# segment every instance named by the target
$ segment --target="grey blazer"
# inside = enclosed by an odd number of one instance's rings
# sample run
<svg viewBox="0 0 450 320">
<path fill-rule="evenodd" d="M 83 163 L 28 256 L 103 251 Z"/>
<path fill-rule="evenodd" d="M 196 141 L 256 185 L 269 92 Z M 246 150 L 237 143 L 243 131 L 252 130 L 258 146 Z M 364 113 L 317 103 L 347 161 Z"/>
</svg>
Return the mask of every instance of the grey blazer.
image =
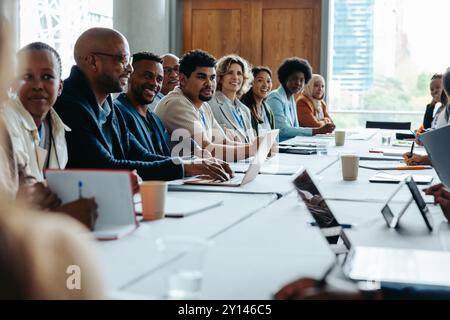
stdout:
<svg viewBox="0 0 450 320">
<path fill-rule="evenodd" d="M 216 120 L 223 129 L 227 128 L 235 130 L 236 135 L 240 138 L 240 142 L 251 143 L 255 138 L 255 134 L 251 124 L 251 115 L 249 110 L 240 100 L 236 98 L 237 111 L 242 117 L 244 128 L 240 126 L 237 119 L 233 114 L 233 110 L 235 107 L 229 99 L 220 91 L 216 91 L 212 99 L 208 102 L 211 108 L 213 113 Z"/>
</svg>

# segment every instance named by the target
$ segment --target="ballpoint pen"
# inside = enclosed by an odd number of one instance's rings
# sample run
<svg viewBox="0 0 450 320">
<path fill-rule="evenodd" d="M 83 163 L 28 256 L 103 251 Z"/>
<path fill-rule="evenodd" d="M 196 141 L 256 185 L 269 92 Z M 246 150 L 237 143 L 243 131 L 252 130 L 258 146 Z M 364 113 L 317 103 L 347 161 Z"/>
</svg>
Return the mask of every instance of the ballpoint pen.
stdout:
<svg viewBox="0 0 450 320">
<path fill-rule="evenodd" d="M 415 141 L 413 141 L 411 147 L 410 154 L 409 152 L 409 157 L 410 159 L 413 155 L 413 152 L 415 144 Z"/>
<path fill-rule="evenodd" d="M 80 200 L 83 196 L 82 195 L 82 189 L 83 185 L 82 181 L 79 181 L 78 184 L 78 188 L 79 198 Z"/>
<path fill-rule="evenodd" d="M 345 224 L 338 224 L 344 229 L 351 229 L 355 227 L 356 226 L 351 224 L 347 224 L 343 223 Z M 319 225 L 315 222 L 309 222 L 309 225 L 312 226 L 317 226 Z"/>
</svg>

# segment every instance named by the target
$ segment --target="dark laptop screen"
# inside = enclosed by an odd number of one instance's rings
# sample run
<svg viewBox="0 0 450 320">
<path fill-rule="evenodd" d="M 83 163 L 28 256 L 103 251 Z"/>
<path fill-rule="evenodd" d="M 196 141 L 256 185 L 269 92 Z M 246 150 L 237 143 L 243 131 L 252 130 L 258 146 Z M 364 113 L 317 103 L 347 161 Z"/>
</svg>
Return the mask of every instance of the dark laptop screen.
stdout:
<svg viewBox="0 0 450 320">
<path fill-rule="evenodd" d="M 351 245 L 341 227 L 322 196 L 315 184 L 306 170 L 304 170 L 297 175 L 293 182 L 298 194 L 301 198 L 323 234 L 335 253 L 344 253 L 348 251 Z"/>
</svg>

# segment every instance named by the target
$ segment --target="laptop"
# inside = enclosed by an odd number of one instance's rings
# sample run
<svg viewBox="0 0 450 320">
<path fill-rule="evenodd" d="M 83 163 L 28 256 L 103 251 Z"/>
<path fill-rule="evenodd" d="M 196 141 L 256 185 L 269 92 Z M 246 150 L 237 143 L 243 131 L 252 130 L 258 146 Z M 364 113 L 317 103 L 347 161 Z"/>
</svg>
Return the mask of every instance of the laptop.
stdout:
<svg viewBox="0 0 450 320">
<path fill-rule="evenodd" d="M 125 170 L 98 170 L 78 169 L 58 170 L 50 169 L 46 171 L 47 182 L 50 189 L 57 194 L 63 204 L 69 202 L 76 200 L 82 197 L 94 197 L 97 204 L 98 217 L 93 232 L 97 239 L 102 240 L 111 240 L 118 239 L 132 232 L 138 227 L 138 223 L 134 209 L 133 196 L 130 172 Z"/>
<path fill-rule="evenodd" d="M 356 281 L 377 281 L 383 283 L 391 283 L 434 286 L 450 286 L 450 253 L 446 252 L 387 248 L 354 246 L 349 239 L 343 229 L 323 198 L 317 187 L 306 170 L 302 170 L 295 177 L 293 182 L 296 189 L 329 245 L 337 257 L 344 255 L 344 259 L 337 259 L 341 265 L 344 274 L 349 278 Z"/>
<path fill-rule="evenodd" d="M 184 184 L 199 185 L 225 186 L 230 187 L 238 187 L 246 184 L 252 181 L 256 178 L 270 151 L 272 146 L 275 142 L 279 132 L 279 129 L 268 131 L 264 137 L 256 153 L 252 162 L 249 166 L 245 174 L 237 174 L 231 179 L 227 181 L 218 181 L 214 180 L 195 177 L 189 178 L 183 181 Z"/>
<path fill-rule="evenodd" d="M 427 132 L 420 137 L 429 156 L 432 164 L 438 175 L 441 181 L 448 187 L 450 187 L 450 167 L 448 164 L 450 160 L 450 125 Z"/>
</svg>

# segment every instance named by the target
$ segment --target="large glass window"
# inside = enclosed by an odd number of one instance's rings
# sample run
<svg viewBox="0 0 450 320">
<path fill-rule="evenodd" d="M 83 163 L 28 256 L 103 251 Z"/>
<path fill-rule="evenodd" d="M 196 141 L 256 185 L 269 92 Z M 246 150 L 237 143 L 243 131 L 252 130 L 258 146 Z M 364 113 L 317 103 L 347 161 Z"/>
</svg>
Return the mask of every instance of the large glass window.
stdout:
<svg viewBox="0 0 450 320">
<path fill-rule="evenodd" d="M 431 76 L 436 73 L 443 73 L 450 64 L 450 60 L 445 49 L 446 40 L 444 34 L 448 24 L 447 13 L 450 9 L 450 2 L 446 0 L 366 0 L 333 0 L 331 13 L 333 30 L 331 32 L 332 45 L 330 51 L 332 64 L 329 91 L 329 106 L 337 123 L 344 127 L 364 126 L 366 120 L 391 121 L 411 121 L 414 127 L 421 123 L 426 105 L 431 102 L 429 84 Z"/>
<path fill-rule="evenodd" d="M 112 28 L 113 24 L 113 0 L 20 0 L 20 18 L 19 43 L 21 47 L 31 42 L 38 41 L 45 42 L 54 47 L 61 55 L 63 66 L 63 78 L 67 77 L 74 62 L 73 55 L 73 47 L 78 36 L 87 29 L 95 26 Z"/>
</svg>

